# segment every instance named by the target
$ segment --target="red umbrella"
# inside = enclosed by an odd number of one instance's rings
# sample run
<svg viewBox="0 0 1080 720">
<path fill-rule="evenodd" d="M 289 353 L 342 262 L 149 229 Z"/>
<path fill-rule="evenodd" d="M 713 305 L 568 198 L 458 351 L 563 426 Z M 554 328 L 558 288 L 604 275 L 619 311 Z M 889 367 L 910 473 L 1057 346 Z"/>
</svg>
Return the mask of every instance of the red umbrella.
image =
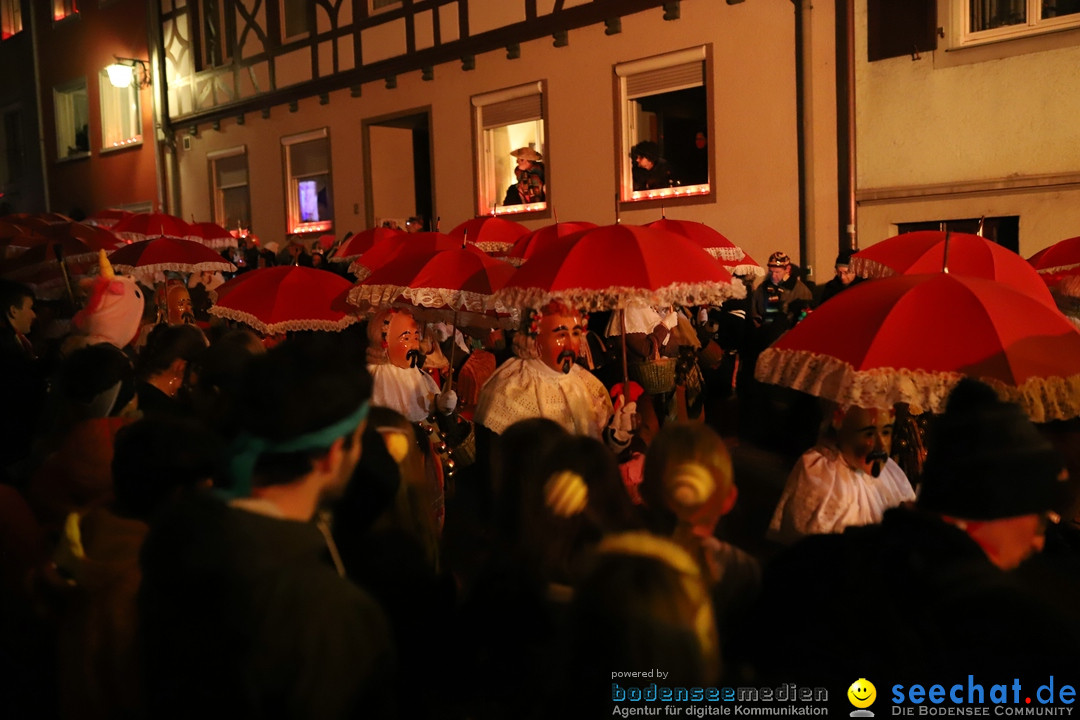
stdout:
<svg viewBox="0 0 1080 720">
<path fill-rule="evenodd" d="M 406 234 L 402 229 L 379 227 L 365 230 L 351 236 L 340 246 L 330 259 L 333 262 L 351 262 L 370 249 L 377 243 L 385 239 Z"/>
<path fill-rule="evenodd" d="M 358 320 L 345 301 L 352 284 L 346 279 L 332 272 L 303 266 L 278 266 L 247 271 L 217 288 L 215 304 L 208 310 L 211 314 L 241 322 L 264 334 L 271 335 L 291 331 L 310 330 L 339 331 Z"/>
<path fill-rule="evenodd" d="M 1038 252 L 1029 258 L 1028 262 L 1036 269 L 1039 274 L 1051 278 L 1048 282 L 1052 284 L 1063 275 L 1074 274 L 1069 271 L 1080 271 L 1080 235 L 1060 241 Z"/>
<path fill-rule="evenodd" d="M 1080 334 L 1059 311 L 1016 289 L 994 280 L 939 272 L 931 275 L 903 275 L 860 284 L 838 295 L 802 321 L 761 354 L 754 374 L 758 380 L 789 387 L 840 403 L 872 408 L 891 408 L 896 403 L 910 403 L 913 413 L 942 411 L 950 390 L 965 375 L 990 383 L 1005 398 L 1020 403 L 1035 422 L 1076 417 L 1080 412 Z"/>
<path fill-rule="evenodd" d="M 77 222 L 72 222 L 65 224 L 57 224 L 48 229 L 45 233 L 52 243 L 58 241 L 66 243 L 72 240 L 77 240 L 89 247 L 94 256 L 91 260 L 96 262 L 98 249 L 110 252 L 128 243 L 108 229 Z M 65 248 L 65 256 L 70 259 L 71 251 Z"/>
<path fill-rule="evenodd" d="M 0 263 L 0 274 L 13 279 L 19 279 L 35 273 L 49 266 L 54 266 L 60 258 L 70 263 L 91 263 L 96 262 L 100 248 L 92 247 L 78 238 L 69 236 L 58 239 L 49 238 L 46 242 L 40 243 L 13 258 L 8 259 Z"/>
<path fill-rule="evenodd" d="M 425 232 L 421 233 L 407 233 L 383 239 L 362 255 L 350 266 L 349 271 L 362 281 L 376 269 L 403 252 L 432 252 L 460 248 L 463 243 L 443 233 L 435 232 Z"/>
<path fill-rule="evenodd" d="M 968 234 L 939 231 L 917 231 L 892 237 L 854 254 L 851 259 L 851 270 L 863 277 L 887 277 L 897 274 L 927 274 L 940 273 L 946 265 L 949 273 L 996 280 L 1028 294 L 1053 307 L 1053 300 L 1045 284 L 1027 262 L 1015 253 L 980 236 Z"/>
<path fill-rule="evenodd" d="M 562 238 L 570 236 L 583 231 L 597 227 L 595 223 L 581 221 L 577 222 L 560 222 L 542 227 L 523 236 L 516 241 L 503 259 L 516 267 L 521 265 L 537 252 Z"/>
<path fill-rule="evenodd" d="M 416 305 L 431 308 L 445 308 L 480 313 L 484 312 L 493 294 L 505 285 L 516 269 L 509 264 L 488 256 L 473 246 L 429 253 L 421 252 L 403 253 L 379 268 L 350 291 L 349 300 L 358 306 L 363 300 L 374 306 L 384 306 L 402 297 Z"/>
<path fill-rule="evenodd" d="M 192 232 L 188 223 L 181 219 L 174 216 L 162 213 L 137 213 L 119 221 L 112 229 L 121 237 L 134 242 L 162 237 L 177 239 L 186 239 Z"/>
<path fill-rule="evenodd" d="M 238 240 L 233 234 L 221 226 L 213 222 L 198 222 L 189 224 L 189 234 L 186 238 L 216 249 L 233 248 L 238 247 Z"/>
<path fill-rule="evenodd" d="M 452 237 L 475 243 L 482 251 L 490 253 L 506 253 L 518 239 L 529 233 L 529 229 L 517 222 L 494 216 L 481 216 L 466 221 L 453 228 L 448 234 Z"/>
<path fill-rule="evenodd" d="M 694 241 L 718 260 L 732 274 L 746 275 L 750 274 L 763 275 L 764 269 L 740 248 L 722 234 L 709 226 L 698 222 L 663 218 L 645 225 L 648 227 L 674 233 Z"/>
<path fill-rule="evenodd" d="M 191 272 L 204 271 L 217 271 L 232 272 L 236 270 L 235 266 L 225 260 L 214 250 L 194 241 L 167 237 L 159 237 L 155 239 L 139 241 L 116 250 L 108 258 L 116 271 L 123 272 L 140 271 L 150 273 L 160 271 Z"/>
<path fill-rule="evenodd" d="M 109 208 L 100 211 L 82 221 L 86 224 L 101 227 L 110 228 L 114 226 L 120 221 L 135 214 L 134 212 L 120 209 Z"/>
<path fill-rule="evenodd" d="M 685 305 L 718 304 L 726 298 L 744 296 L 745 289 L 741 282 L 733 282 L 732 277 L 716 260 L 694 242 L 681 236 L 646 227 L 616 224 L 598 227 L 564 238 L 532 256 L 494 297 L 507 306 L 540 308 L 555 298 L 588 310 L 619 309 L 632 300 L 658 305 Z"/>
<path fill-rule="evenodd" d="M 16 213 L 4 217 L 3 219 L 9 222 L 28 228 L 39 231 L 47 229 L 51 225 L 74 222 L 71 218 L 58 213 Z"/>
</svg>

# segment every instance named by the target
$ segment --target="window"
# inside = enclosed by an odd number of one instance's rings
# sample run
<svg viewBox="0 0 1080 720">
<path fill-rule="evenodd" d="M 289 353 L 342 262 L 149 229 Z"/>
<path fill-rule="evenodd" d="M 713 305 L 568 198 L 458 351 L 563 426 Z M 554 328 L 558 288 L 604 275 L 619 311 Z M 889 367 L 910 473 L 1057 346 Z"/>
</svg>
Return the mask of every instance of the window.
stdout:
<svg viewBox="0 0 1080 720">
<path fill-rule="evenodd" d="M 102 70 L 99 77 L 102 135 L 102 150 L 118 148 L 142 142 L 142 130 L 138 82 L 120 89 L 111 84 L 107 71 Z"/>
<path fill-rule="evenodd" d="M 333 225 L 329 138 L 327 129 L 282 138 L 286 166 L 288 209 L 288 232 L 293 233 L 324 231 L 331 229 Z"/>
<path fill-rule="evenodd" d="M 399 7 L 402 5 L 402 0 L 368 0 L 368 5 L 369 15 Z"/>
<path fill-rule="evenodd" d="M 937 31 L 938 25 L 936 0 L 867 0 L 867 43 L 868 61 L 874 61 L 896 57 L 915 57 L 920 53 L 935 50 L 937 46 Z"/>
<path fill-rule="evenodd" d="M 24 173 L 24 145 L 22 135 L 22 122 L 21 113 L 18 107 L 9 107 L 0 112 L 0 189 L 21 179 Z"/>
<path fill-rule="evenodd" d="M 1060 29 L 1080 26 L 1080 0 L 952 0 L 954 28 L 959 28 L 959 44 L 977 44 L 989 41 L 1008 39 Z"/>
<path fill-rule="evenodd" d="M 1019 216 L 1001 216 L 997 217 L 969 218 L 919 222 L 899 223 L 897 227 L 897 234 L 925 230 L 937 230 L 982 235 L 987 239 L 1015 252 L 1019 252 Z"/>
<path fill-rule="evenodd" d="M 62 20 L 70 16 L 75 16 L 78 12 L 76 0 L 52 0 L 53 12 L 53 22 Z"/>
<path fill-rule="evenodd" d="M 284 38 L 287 39 L 299 36 L 305 36 L 311 34 L 311 26 L 309 10 L 314 7 L 314 3 L 310 3 L 305 0 L 281 0 L 281 14 Z"/>
<path fill-rule="evenodd" d="M 89 137 L 89 112 L 86 82 L 84 78 L 66 85 L 58 87 L 53 91 L 58 159 L 86 156 L 90 152 Z"/>
<path fill-rule="evenodd" d="M 706 81 L 707 45 L 616 65 L 617 110 L 620 117 L 620 197 L 622 202 L 706 194 L 710 192 L 711 152 L 708 136 L 709 98 Z"/>
<path fill-rule="evenodd" d="M 544 99 L 544 84 L 540 81 L 472 98 L 477 157 L 478 215 L 534 212 L 546 210 L 548 197 L 548 161 L 545 140 Z"/>
<path fill-rule="evenodd" d="M 22 0 L 0 0 L 0 38 L 5 40 L 22 31 L 23 27 L 21 6 Z"/>
<path fill-rule="evenodd" d="M 226 6 L 226 0 L 202 0 L 200 8 L 200 52 L 198 58 L 200 62 L 199 70 L 221 66 L 231 62 L 230 26 L 227 21 Z"/>
<path fill-rule="evenodd" d="M 229 230 L 245 231 L 249 229 L 251 215 L 246 148 L 241 147 L 210 154 L 209 158 L 211 165 L 213 218 L 216 223 Z"/>
</svg>

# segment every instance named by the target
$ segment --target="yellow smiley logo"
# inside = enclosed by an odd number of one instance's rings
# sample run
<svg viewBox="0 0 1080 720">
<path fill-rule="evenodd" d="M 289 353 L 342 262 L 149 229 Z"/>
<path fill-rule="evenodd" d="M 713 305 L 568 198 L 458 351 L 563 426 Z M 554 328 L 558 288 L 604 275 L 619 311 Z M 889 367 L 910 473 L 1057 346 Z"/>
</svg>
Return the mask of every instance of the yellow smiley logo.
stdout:
<svg viewBox="0 0 1080 720">
<path fill-rule="evenodd" d="M 876 698 L 876 689 L 874 685 L 864 678 L 860 678 L 849 687 L 847 694 L 849 700 L 854 707 L 862 709 L 866 708 L 873 704 Z"/>
</svg>

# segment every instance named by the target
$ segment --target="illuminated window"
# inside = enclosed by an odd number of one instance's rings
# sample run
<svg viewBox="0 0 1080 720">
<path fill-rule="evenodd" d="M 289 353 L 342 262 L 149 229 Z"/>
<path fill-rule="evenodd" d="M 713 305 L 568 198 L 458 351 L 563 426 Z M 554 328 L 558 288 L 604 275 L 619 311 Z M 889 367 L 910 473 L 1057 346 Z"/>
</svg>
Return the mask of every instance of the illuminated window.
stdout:
<svg viewBox="0 0 1080 720">
<path fill-rule="evenodd" d="M 958 44 L 977 44 L 989 41 L 1009 39 L 1067 28 L 1080 26 L 1080 0 L 951 0 L 953 27 L 959 31 L 957 35 Z"/>
<path fill-rule="evenodd" d="M 709 194 L 712 152 L 708 135 L 709 93 L 706 81 L 707 46 L 693 48 L 616 65 L 617 109 L 620 120 L 620 198 L 622 202 Z"/>
<path fill-rule="evenodd" d="M 23 30 L 22 13 L 21 4 L 23 0 L 0 0 L 0 39 L 7 39 Z"/>
<path fill-rule="evenodd" d="M 312 26 L 310 12 L 315 4 L 304 0 L 281 0 L 281 13 L 283 34 L 285 39 L 310 35 Z"/>
<path fill-rule="evenodd" d="M 209 154 L 211 166 L 213 219 L 216 223 L 229 230 L 249 230 L 251 216 L 247 156 L 245 147 L 240 147 Z"/>
<path fill-rule="evenodd" d="M 102 150 L 124 147 L 142 142 L 142 128 L 140 107 L 139 88 L 137 82 L 122 88 L 117 88 L 111 83 L 107 72 L 102 70 L 99 77 L 102 135 Z"/>
<path fill-rule="evenodd" d="M 54 89 L 53 94 L 55 114 L 55 121 L 58 159 L 86 156 L 90 151 L 89 138 L 89 111 L 86 80 L 81 79 Z"/>
<path fill-rule="evenodd" d="M 328 130 L 324 129 L 282 138 L 285 160 L 285 172 L 287 184 L 288 233 L 298 233 L 330 230 L 333 225 L 333 211 Z"/>
<path fill-rule="evenodd" d="M 477 158 L 478 178 L 477 215 L 504 214 L 542 211 L 547 209 L 549 164 L 545 145 L 544 85 L 540 81 L 473 97 L 472 102 Z"/>
<path fill-rule="evenodd" d="M 77 15 L 78 12 L 76 0 L 52 0 L 53 10 L 53 21 L 59 21 L 71 16 Z"/>
</svg>

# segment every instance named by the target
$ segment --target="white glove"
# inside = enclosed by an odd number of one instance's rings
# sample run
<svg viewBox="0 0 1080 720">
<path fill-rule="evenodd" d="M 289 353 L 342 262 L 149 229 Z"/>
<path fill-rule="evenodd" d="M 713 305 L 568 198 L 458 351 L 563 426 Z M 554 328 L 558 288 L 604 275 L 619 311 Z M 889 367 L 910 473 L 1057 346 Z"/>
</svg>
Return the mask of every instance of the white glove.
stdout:
<svg viewBox="0 0 1080 720">
<path fill-rule="evenodd" d="M 619 393 L 615 405 L 614 414 L 611 423 L 614 439 L 621 444 L 626 444 L 630 439 L 633 433 L 634 425 L 633 419 L 636 412 L 636 402 L 626 403 L 623 395 Z"/>
<path fill-rule="evenodd" d="M 443 415 L 449 415 L 453 413 L 456 407 L 458 401 L 458 397 L 455 391 L 451 390 L 447 390 L 440 393 L 436 398 L 436 406 Z"/>
<path fill-rule="evenodd" d="M 676 312 L 672 311 L 665 316 L 661 322 L 667 329 L 672 330 L 677 326 L 678 322 L 678 316 Z"/>
</svg>

